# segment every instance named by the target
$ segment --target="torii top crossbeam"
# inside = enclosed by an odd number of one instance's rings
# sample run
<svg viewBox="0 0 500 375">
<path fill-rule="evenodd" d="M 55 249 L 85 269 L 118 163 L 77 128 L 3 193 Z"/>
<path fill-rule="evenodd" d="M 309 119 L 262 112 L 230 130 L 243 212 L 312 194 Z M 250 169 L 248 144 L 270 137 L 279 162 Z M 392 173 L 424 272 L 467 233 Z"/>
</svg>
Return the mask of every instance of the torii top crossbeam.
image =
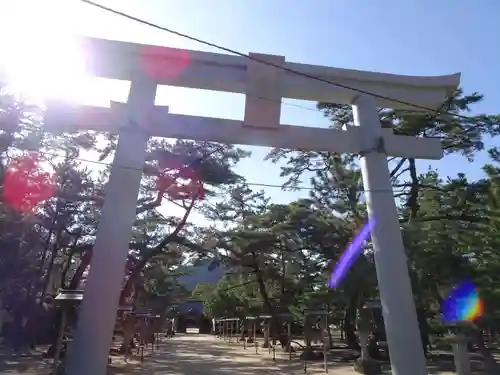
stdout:
<svg viewBox="0 0 500 375">
<path fill-rule="evenodd" d="M 158 84 L 173 86 L 247 94 L 254 78 L 258 76 L 274 76 L 273 82 L 267 82 L 267 86 L 276 85 L 275 90 L 282 98 L 286 98 L 343 104 L 351 104 L 359 92 L 347 89 L 265 65 L 240 56 L 162 47 L 92 38 L 83 38 L 80 43 L 88 58 L 87 62 L 90 74 L 100 77 L 131 81 L 133 74 L 142 64 L 145 57 L 153 60 L 164 66 L 168 64 L 181 67 L 175 76 L 153 77 Z M 419 111 L 415 106 L 408 107 L 400 102 L 406 102 L 431 109 L 437 108 L 449 93 L 456 89 L 460 80 L 460 74 L 432 77 L 419 77 L 369 72 L 305 64 L 286 62 L 284 56 L 266 55 L 250 52 L 250 57 L 260 60 L 267 61 L 293 71 L 321 78 L 327 81 L 378 95 L 376 105 L 381 108 L 408 109 Z M 397 98 L 398 102 L 385 99 L 379 97 Z"/>
</svg>

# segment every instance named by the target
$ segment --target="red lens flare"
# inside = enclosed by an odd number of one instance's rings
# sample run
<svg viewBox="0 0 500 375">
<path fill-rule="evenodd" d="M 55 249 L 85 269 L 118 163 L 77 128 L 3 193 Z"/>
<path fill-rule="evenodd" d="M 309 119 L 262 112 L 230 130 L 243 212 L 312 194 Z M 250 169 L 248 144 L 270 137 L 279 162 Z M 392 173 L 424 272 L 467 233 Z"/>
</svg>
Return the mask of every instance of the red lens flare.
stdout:
<svg viewBox="0 0 500 375">
<path fill-rule="evenodd" d="M 157 201 L 161 202 L 163 196 L 166 195 L 172 200 L 183 200 L 188 199 L 203 200 L 205 197 L 205 191 L 199 175 L 195 169 L 183 164 L 181 160 L 172 159 L 168 161 L 164 160 L 159 163 L 160 172 L 158 178 L 156 188 L 159 190 L 158 194 Z"/>
<path fill-rule="evenodd" d="M 53 196 L 56 190 L 56 186 L 54 176 L 50 173 L 42 168 L 39 153 L 30 153 L 30 154 L 14 158 L 7 166 L 4 173 L 3 190 L 3 199 L 4 203 L 8 204 L 12 209 L 22 213 L 27 213 L 33 210 L 37 205 Z"/>
<path fill-rule="evenodd" d="M 190 64 L 191 59 L 189 51 L 173 49 L 165 47 L 153 46 L 146 46 L 141 50 L 140 64 L 144 73 L 150 77 L 166 83 L 170 80 L 177 78 L 187 69 Z"/>
</svg>

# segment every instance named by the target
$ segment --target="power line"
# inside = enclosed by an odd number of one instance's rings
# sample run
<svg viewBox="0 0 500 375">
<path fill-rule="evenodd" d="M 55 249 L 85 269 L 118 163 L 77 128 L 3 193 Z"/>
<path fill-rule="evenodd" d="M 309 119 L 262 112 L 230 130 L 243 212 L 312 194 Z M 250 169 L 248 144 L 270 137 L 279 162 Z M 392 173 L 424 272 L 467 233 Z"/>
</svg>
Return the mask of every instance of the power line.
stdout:
<svg viewBox="0 0 500 375">
<path fill-rule="evenodd" d="M 223 147 L 219 147 L 196 159 L 195 163 L 191 163 L 191 167 L 195 169 L 211 156 L 215 153 L 221 151 Z M 244 182 L 245 185 L 251 186 L 269 188 L 277 188 L 284 189 L 283 185 L 252 182 Z M 86 159 L 77 157 L 70 160 L 96 164 L 108 167 L 110 167 L 114 164 L 101 161 Z M 51 157 L 60 158 L 65 157 L 56 153 L 52 153 L 44 151 L 36 151 L 38 154 Z M 356 192 L 394 192 L 394 190 L 387 190 L 361 189 L 357 188 Z M 164 199 L 173 204 L 183 209 L 187 209 L 187 207 L 166 196 Z M 291 188 L 289 190 L 303 190 L 314 191 L 313 187 L 300 186 Z M 143 171 L 144 169 L 118 165 L 117 167 L 120 168 Z M 216 205 L 205 201 L 204 204 L 217 211 Z M 232 219 L 225 219 L 228 221 L 239 223 L 239 221 Z M 180 174 L 179 173 L 174 176 L 176 180 L 180 178 Z M 203 208 L 193 205 L 194 209 L 200 210 Z M 222 192 L 214 195 L 223 196 Z M 168 188 L 165 192 L 168 192 Z M 19 149 L 17 150 L 24 151 Z"/>
<path fill-rule="evenodd" d="M 128 19 L 181 37 L 193 41 L 251 60 L 303 77 L 331 85 L 335 87 L 339 87 L 381 99 L 432 112 L 437 110 L 420 105 L 382 95 L 331 81 L 320 77 L 298 71 L 267 61 L 256 58 L 230 48 L 226 47 L 177 31 L 117 10 L 89 0 L 78 0 L 105 11 Z M 450 111 L 444 111 L 441 113 L 460 118 L 477 123 L 481 122 L 487 125 L 494 126 L 499 125 L 493 122 L 483 119 L 478 119 L 454 113 Z"/>
<path fill-rule="evenodd" d="M 311 191 L 316 189 L 308 186 L 296 186 L 288 188 L 283 185 L 276 184 L 272 184 L 256 182 L 246 182 L 246 180 L 243 184 L 250 186 L 260 187 L 265 188 L 276 188 L 294 190 L 304 190 Z M 110 167 L 114 164 L 110 163 L 101 161 L 87 159 L 76 157 L 71 160 L 87 163 L 96 164 L 108 167 Z M 47 152 L 43 151 L 37 151 L 39 154 L 52 157 L 57 157 L 62 158 L 63 156 L 56 153 Z M 357 189 L 357 191 L 362 192 L 393 192 L 393 190 L 385 190 L 363 189 Z M 207 158 L 214 153 L 220 151 L 220 148 L 202 157 L 199 158 L 201 159 L 200 164 Z M 143 171 L 143 169 L 134 167 L 124 166 L 119 166 L 117 167 L 132 170 L 138 170 Z"/>
</svg>

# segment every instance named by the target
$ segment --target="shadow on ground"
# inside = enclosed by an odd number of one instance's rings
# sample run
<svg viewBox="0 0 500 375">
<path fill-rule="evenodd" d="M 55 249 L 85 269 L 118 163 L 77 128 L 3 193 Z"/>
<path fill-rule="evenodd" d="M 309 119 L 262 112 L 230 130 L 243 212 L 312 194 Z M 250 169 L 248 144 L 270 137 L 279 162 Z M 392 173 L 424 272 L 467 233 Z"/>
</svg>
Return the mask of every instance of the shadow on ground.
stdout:
<svg viewBox="0 0 500 375">
<path fill-rule="evenodd" d="M 244 350 L 241 343 L 228 343 L 209 336 L 194 336 L 188 335 L 177 337 L 164 343 L 161 352 L 151 356 L 143 366 L 146 375 L 171 374 L 181 374 L 190 375 L 206 373 L 221 375 L 229 374 L 248 375 L 261 375 L 276 372 L 283 374 L 304 374 L 304 364 L 298 357 L 300 352 L 293 353 L 292 360 L 288 360 L 288 354 L 283 353 L 281 349 L 276 351 L 276 361 L 273 360 L 267 349 L 259 348 L 259 354 L 255 354 L 255 347 L 250 347 Z M 337 374 L 355 374 L 353 367 L 354 357 L 352 352 L 346 349 L 336 349 L 331 352 L 328 359 L 328 367 L 331 372 Z M 454 372 L 453 357 L 450 353 L 436 353 L 429 358 L 428 366 L 429 374 L 445 374 Z M 323 374 L 323 361 L 310 361 L 307 367 L 307 374 Z M 481 374 L 482 364 L 481 357 L 473 354 L 472 363 L 474 374 Z M 384 364 L 385 373 L 390 373 L 389 364 Z"/>
<path fill-rule="evenodd" d="M 200 336 L 196 337 L 183 336 L 164 342 L 162 351 L 149 357 L 143 367 L 148 370 L 143 374 L 183 374 L 190 375 L 210 373 L 220 375 L 230 374 L 247 375 L 259 375 L 277 372 L 281 374 L 292 374 L 303 373 L 303 362 L 298 359 L 298 355 L 294 354 L 293 359 L 289 360 L 287 355 L 277 350 L 276 361 L 272 361 L 272 355 L 268 355 L 268 350 L 260 348 L 259 354 L 255 354 L 255 349 L 251 347 L 244 351 L 242 344 L 231 344 L 208 336 L 204 337 Z M 322 372 L 322 362 L 309 362 L 308 373 L 318 371 Z M 333 363 L 328 367 L 333 370 L 343 368 L 348 370 L 353 367 L 348 363 Z"/>
<path fill-rule="evenodd" d="M 11 353 L 3 349 L 0 353 L 0 374 L 4 375 L 11 374 L 45 374 L 49 371 L 50 363 L 43 359 L 41 353 L 38 352 L 26 354 L 17 354 Z"/>
<path fill-rule="evenodd" d="M 276 351 L 276 358 L 275 362 L 267 349 L 259 348 L 259 353 L 255 354 L 255 348 L 251 346 L 244 350 L 241 342 L 230 343 L 209 335 L 186 334 L 188 335 L 177 335 L 174 339 L 163 340 L 159 351 L 146 350 L 144 362 L 140 363 L 137 356 L 125 362 L 123 357 L 112 357 L 112 363 L 108 369 L 108 375 L 167 375 L 171 374 L 180 375 L 265 375 L 274 373 L 295 375 L 304 374 L 304 363 L 299 358 L 300 350 L 292 354 L 292 359 L 280 349 Z M 40 352 L 33 355 L 13 355 L 5 353 L 0 353 L 0 375 L 24 374 L 29 375 L 47 375 L 50 371 L 50 360 L 43 360 Z M 353 365 L 355 353 L 341 346 L 330 352 L 328 360 L 329 372 L 338 375 L 354 375 Z M 452 355 L 448 352 L 433 353 L 429 360 L 429 374 L 436 375 L 452 374 L 454 370 Z M 307 375 L 313 375 L 324 374 L 323 360 L 307 362 Z M 480 356 L 473 354 L 472 365 L 475 374 L 481 374 L 482 365 Z M 385 373 L 390 374 L 389 364 L 384 363 Z"/>
</svg>

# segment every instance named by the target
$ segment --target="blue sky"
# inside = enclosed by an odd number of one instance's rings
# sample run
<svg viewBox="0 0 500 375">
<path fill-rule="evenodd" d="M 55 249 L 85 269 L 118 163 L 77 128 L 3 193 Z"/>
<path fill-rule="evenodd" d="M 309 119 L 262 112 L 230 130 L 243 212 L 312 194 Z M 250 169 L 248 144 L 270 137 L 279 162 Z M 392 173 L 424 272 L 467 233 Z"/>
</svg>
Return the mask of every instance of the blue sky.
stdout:
<svg viewBox="0 0 500 375">
<path fill-rule="evenodd" d="M 289 61 L 409 75 L 438 75 L 462 72 L 462 85 L 466 92 L 476 91 L 485 95 L 484 102 L 474 108 L 474 112 L 497 113 L 500 107 L 500 49 L 496 47 L 500 38 L 500 0 L 453 1 L 419 0 L 291 0 L 99 0 L 101 4 L 106 5 L 162 25 L 245 53 L 254 52 L 282 55 Z M 75 0 L 17 0 L 15 14 L 30 7 L 41 21 L 51 25 L 62 33 L 72 32 L 105 38 L 208 51 L 221 51 L 111 15 Z M 243 119 L 244 98 L 240 95 L 161 88 L 157 98 L 157 104 L 170 105 L 170 112 L 238 119 Z M 326 126 L 327 122 L 315 109 L 315 103 L 286 100 L 282 112 L 282 123 L 316 126 Z M 238 168 L 251 182 L 266 183 L 279 183 L 279 167 L 261 162 L 266 150 L 254 148 L 254 156 Z M 471 178 L 481 177 L 480 167 L 487 159 L 482 155 L 472 165 L 460 156 L 447 157 L 432 164 L 447 176 L 466 171 Z M 123 85 L 116 84 L 104 94 L 96 95 L 103 99 L 123 99 L 126 95 Z M 269 189 L 269 193 L 278 201 L 289 200 L 297 195 L 284 194 L 278 189 Z M 264 175 L 263 168 L 269 169 Z"/>
</svg>

